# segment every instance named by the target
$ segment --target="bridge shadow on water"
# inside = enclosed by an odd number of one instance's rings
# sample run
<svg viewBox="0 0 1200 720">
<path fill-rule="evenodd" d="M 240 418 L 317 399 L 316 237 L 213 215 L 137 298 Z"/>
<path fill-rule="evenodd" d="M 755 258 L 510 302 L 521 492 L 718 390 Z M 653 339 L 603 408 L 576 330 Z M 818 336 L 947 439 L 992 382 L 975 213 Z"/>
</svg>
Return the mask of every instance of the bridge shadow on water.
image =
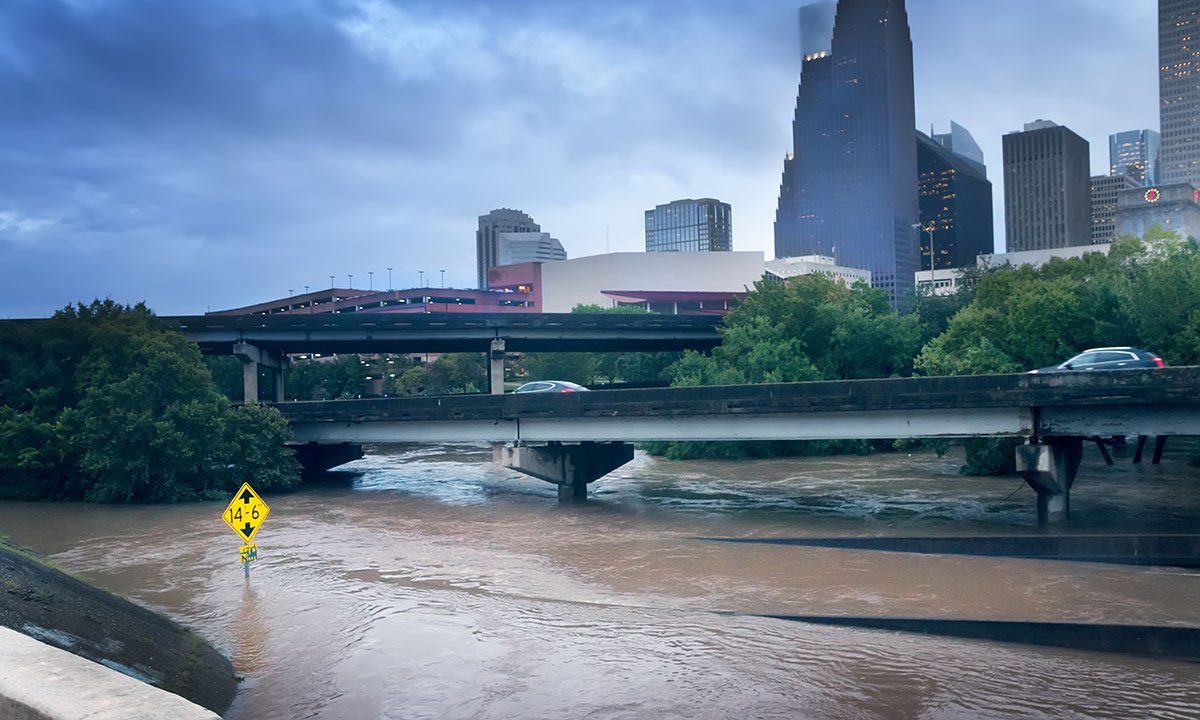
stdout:
<svg viewBox="0 0 1200 720">
<path fill-rule="evenodd" d="M 1120 564 L 1200 568 L 1200 535 L 1096 535 L 1039 535 L 952 537 L 763 538 L 737 538 L 699 537 L 695 539 L 713 542 L 782 545 L 923 554 L 957 555 Z"/>
<path fill-rule="evenodd" d="M 1200 663 L 1200 628 L 1186 627 L 1044 622 L 833 616 L 801 615 L 755 615 L 751 616 L 813 624 L 921 634 L 966 639 L 1144 656 L 1168 660 Z"/>
<path fill-rule="evenodd" d="M 779 545 L 902 553 L 959 555 L 1191 568 L 1200 567 L 1200 535 L 1069 535 L 1061 536 L 807 538 L 735 538 L 697 537 L 692 539 L 718 543 Z M 848 616 L 754 614 L 759 617 L 814 624 L 920 634 L 976 640 L 1153 657 L 1168 660 L 1200 663 L 1200 627 L 1045 622 Z"/>
</svg>

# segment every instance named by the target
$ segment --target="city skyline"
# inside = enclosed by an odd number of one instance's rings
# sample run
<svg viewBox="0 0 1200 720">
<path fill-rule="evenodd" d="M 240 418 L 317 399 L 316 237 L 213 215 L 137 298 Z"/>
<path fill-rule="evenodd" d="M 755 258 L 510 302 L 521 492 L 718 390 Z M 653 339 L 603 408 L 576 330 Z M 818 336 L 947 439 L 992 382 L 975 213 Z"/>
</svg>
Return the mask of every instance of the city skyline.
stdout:
<svg viewBox="0 0 1200 720">
<path fill-rule="evenodd" d="M 671 197 L 718 197 L 738 209 L 738 249 L 771 251 L 774 208 L 800 71 L 796 2 L 697 2 L 667 37 L 660 32 L 669 10 L 630 1 L 585 8 L 532 0 L 496 8 L 467 0 L 430 6 L 342 0 L 314 5 L 266 1 L 250 11 L 236 4 L 18 2 L 0 10 L 0 89 L 24 110 L 0 119 L 0 263 L 11 273 L 0 296 L 0 317 L 44 315 L 70 302 L 106 296 L 172 314 L 248 304 L 352 273 L 360 280 L 394 266 L 397 288 L 445 267 L 447 285 L 471 287 L 476 274 L 473 239 L 479 215 L 500 207 L 520 208 L 557 236 L 570 238 L 572 257 L 643 248 L 643 210 Z M 915 69 L 917 128 L 946 128 L 953 119 L 973 133 L 991 164 L 999 160 L 1001 136 L 1038 117 L 1051 117 L 1090 140 L 1093 167 L 1107 167 L 1107 136 L 1123 130 L 1158 127 L 1157 5 L 1151 0 L 1098 6 L 1079 0 L 985 4 L 908 0 Z M 1122 53 L 1110 53 L 1097 38 L 1120 37 Z M 1003 184 L 994 173 L 994 208 L 1001 209 Z M 997 238 L 1003 237 L 1003 212 L 996 211 Z"/>
</svg>

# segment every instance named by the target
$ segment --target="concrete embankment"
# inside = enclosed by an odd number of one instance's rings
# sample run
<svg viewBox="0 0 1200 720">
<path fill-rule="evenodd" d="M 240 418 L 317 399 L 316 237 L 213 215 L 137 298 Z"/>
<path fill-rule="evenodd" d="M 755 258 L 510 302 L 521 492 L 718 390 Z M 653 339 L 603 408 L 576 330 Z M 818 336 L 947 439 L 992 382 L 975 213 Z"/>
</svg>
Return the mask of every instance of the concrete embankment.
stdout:
<svg viewBox="0 0 1200 720">
<path fill-rule="evenodd" d="M 154 687 L 121 673 L 6 628 L 0 628 L 0 717 L 9 720 L 177 720 L 220 720 L 216 714 L 179 696 Z"/>
<path fill-rule="evenodd" d="M 64 650 L 57 659 L 41 664 L 44 674 L 60 660 L 66 669 L 70 653 L 92 662 L 87 665 L 126 676 L 133 682 L 166 691 L 219 714 L 227 709 L 237 691 L 237 681 L 230 661 L 196 634 L 163 616 L 68 575 L 31 556 L 0 545 L 0 625 L 45 644 L 47 650 Z M 68 702 L 93 696 L 86 682 L 71 681 L 77 671 L 50 672 L 56 683 L 43 683 L 46 702 Z M 3 655 L 0 667 L 4 682 L 20 682 L 19 666 Z M 165 712 L 144 717 L 192 717 Z M 91 717 L 143 717 L 139 715 L 85 715 Z M 79 717 L 74 715 L 32 715 L 16 717 Z"/>
</svg>

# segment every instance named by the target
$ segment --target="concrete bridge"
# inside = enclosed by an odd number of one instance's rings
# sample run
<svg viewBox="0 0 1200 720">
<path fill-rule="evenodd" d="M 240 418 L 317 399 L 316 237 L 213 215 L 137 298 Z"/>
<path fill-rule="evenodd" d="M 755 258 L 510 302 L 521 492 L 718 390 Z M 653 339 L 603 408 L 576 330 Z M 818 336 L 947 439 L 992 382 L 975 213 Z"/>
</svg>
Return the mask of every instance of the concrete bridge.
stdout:
<svg viewBox="0 0 1200 720">
<path fill-rule="evenodd" d="M 1018 471 L 1037 492 L 1039 523 L 1069 519 L 1069 498 L 1086 439 L 1121 435 L 1200 436 L 1200 367 L 1096 373 L 939 377 L 738 386 L 605 391 L 565 394 L 478 395 L 285 403 L 276 405 L 291 424 L 296 440 L 302 443 L 439 442 L 494 442 L 499 463 L 558 485 L 560 500 L 583 499 L 587 485 L 633 458 L 633 441 L 943 438 L 1005 436 L 1029 438 L 1017 451 Z"/>
<path fill-rule="evenodd" d="M 243 361 L 245 398 L 258 398 L 259 368 L 270 368 L 273 386 L 269 394 L 276 402 L 283 399 L 282 371 L 288 354 L 481 352 L 489 354 L 489 382 L 492 393 L 503 393 L 503 361 L 506 352 L 637 352 L 709 350 L 721 342 L 717 330 L 721 317 L 636 314 L 430 313 L 394 315 L 274 315 L 168 317 L 162 319 L 210 354 L 234 354 Z"/>
</svg>

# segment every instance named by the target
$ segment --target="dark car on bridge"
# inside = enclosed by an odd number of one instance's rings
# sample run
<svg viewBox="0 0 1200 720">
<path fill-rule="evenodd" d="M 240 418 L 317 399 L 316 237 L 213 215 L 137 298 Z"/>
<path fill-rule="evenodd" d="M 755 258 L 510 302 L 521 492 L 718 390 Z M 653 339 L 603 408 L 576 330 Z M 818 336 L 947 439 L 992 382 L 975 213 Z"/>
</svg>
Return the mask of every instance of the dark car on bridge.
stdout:
<svg viewBox="0 0 1200 720">
<path fill-rule="evenodd" d="M 546 380 L 548 381 L 537 381 L 526 383 L 516 388 L 513 392 L 520 393 L 557 392 L 561 393 L 570 392 L 587 392 L 588 388 L 569 381 Z"/>
<path fill-rule="evenodd" d="M 1088 349 L 1058 365 L 1032 370 L 1030 374 L 1071 372 L 1078 371 L 1106 371 L 1111 370 L 1164 368 L 1165 364 L 1160 355 L 1140 348 L 1126 347 L 1105 347 Z"/>
</svg>

